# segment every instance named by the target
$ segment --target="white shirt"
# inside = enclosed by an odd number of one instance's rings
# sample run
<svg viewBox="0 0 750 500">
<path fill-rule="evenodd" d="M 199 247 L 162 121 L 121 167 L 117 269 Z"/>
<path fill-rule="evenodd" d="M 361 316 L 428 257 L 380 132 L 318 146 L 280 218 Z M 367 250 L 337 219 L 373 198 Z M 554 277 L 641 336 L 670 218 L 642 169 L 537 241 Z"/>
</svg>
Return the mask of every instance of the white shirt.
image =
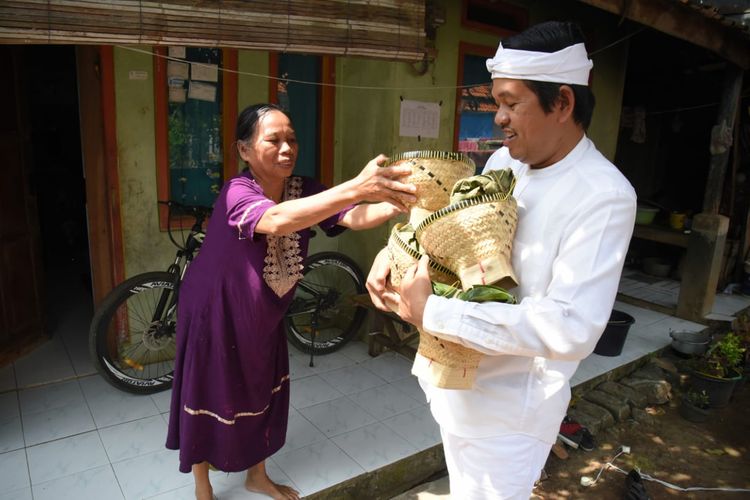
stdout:
<svg viewBox="0 0 750 500">
<path fill-rule="evenodd" d="M 513 291 L 519 304 L 473 303 L 431 295 L 427 302 L 423 319 L 424 330 L 449 340 L 456 341 L 485 353 L 480 363 L 475 384 L 472 390 L 447 390 L 434 387 L 420 379 L 437 422 L 452 434 L 469 438 L 518 434 L 530 435 L 551 444 L 555 441 L 570 398 L 569 382 L 580 361 L 592 352 L 609 319 L 635 221 L 636 194 L 629 182 L 584 136 L 572 151 L 558 163 L 541 169 L 532 169 L 510 157 L 507 148 L 501 148 L 490 157 L 484 171 L 511 167 L 517 179 L 514 195 L 518 204 L 518 223 L 512 253 L 512 263 L 520 284 Z"/>
</svg>

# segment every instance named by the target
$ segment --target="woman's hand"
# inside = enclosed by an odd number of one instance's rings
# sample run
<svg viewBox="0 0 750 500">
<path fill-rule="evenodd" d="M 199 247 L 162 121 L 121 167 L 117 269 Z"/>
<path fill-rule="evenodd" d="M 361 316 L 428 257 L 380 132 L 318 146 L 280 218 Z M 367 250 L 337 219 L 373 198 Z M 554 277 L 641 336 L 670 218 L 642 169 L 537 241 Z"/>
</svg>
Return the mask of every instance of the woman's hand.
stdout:
<svg viewBox="0 0 750 500">
<path fill-rule="evenodd" d="M 432 293 L 432 285 L 429 273 L 429 257 L 425 255 L 420 258 L 418 263 L 408 269 L 402 279 L 397 293 L 391 290 L 384 291 L 382 295 L 383 302 L 390 304 L 402 319 L 421 329 L 427 300 Z M 368 289 L 369 287 L 369 276 L 368 278 Z"/>
<path fill-rule="evenodd" d="M 385 167 L 380 167 L 388 158 L 381 154 L 369 162 L 364 168 L 352 181 L 357 192 L 358 198 L 362 201 L 378 202 L 383 201 L 392 203 L 403 211 L 407 211 L 409 206 L 416 202 L 415 192 L 417 188 L 412 184 L 407 184 L 398 180 L 411 174 L 411 167 L 404 165 Z"/>
</svg>

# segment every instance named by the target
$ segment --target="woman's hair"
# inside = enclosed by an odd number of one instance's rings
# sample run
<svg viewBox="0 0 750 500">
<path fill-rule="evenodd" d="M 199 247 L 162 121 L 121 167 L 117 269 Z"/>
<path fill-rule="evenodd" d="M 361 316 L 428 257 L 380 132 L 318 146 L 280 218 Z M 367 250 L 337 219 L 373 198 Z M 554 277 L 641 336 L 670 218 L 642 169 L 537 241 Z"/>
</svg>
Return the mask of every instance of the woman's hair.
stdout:
<svg viewBox="0 0 750 500">
<path fill-rule="evenodd" d="M 277 105 L 270 103 L 263 103 L 261 104 L 256 104 L 246 107 L 240 114 L 237 119 L 235 140 L 239 142 L 251 139 L 257 133 L 257 126 L 260 118 L 272 111 L 278 111 L 284 113 L 287 117 L 291 119 L 287 113 Z"/>
<path fill-rule="evenodd" d="M 551 53 L 585 41 L 582 31 L 577 24 L 570 22 L 549 21 L 535 25 L 520 33 L 512 36 L 502 41 L 503 47 L 509 49 L 524 50 Z M 595 102 L 593 94 L 590 87 L 576 84 L 565 84 L 572 88 L 575 98 L 575 104 L 573 112 L 573 119 L 586 130 L 590 124 Z M 537 96 L 544 113 L 550 113 L 559 96 L 560 83 L 524 80 L 525 83 Z"/>
</svg>

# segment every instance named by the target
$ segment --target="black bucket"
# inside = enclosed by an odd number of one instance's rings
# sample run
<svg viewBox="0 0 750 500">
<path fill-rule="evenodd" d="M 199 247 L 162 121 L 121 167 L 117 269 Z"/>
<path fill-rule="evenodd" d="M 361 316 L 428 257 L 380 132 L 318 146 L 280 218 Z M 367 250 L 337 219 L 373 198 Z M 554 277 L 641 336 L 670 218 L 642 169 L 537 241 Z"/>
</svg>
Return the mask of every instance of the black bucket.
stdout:
<svg viewBox="0 0 750 500">
<path fill-rule="evenodd" d="M 621 311 L 613 310 L 608 323 L 594 350 L 594 353 L 603 356 L 617 356 L 621 354 L 630 326 L 636 321 L 631 315 Z"/>
</svg>

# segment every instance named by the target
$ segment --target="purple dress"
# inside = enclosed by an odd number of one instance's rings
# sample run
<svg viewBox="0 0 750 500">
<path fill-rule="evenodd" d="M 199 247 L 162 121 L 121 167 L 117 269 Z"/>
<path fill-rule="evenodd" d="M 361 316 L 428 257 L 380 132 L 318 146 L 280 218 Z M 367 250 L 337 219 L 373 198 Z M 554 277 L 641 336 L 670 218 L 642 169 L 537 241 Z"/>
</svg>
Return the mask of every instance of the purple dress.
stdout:
<svg viewBox="0 0 750 500">
<path fill-rule="evenodd" d="M 310 230 L 305 229 L 288 237 L 276 238 L 254 233 L 256 224 L 267 209 L 275 205 L 248 172 L 227 181 L 216 201 L 203 246 L 187 272 L 179 292 L 175 366 L 167 444 L 167 448 L 180 450 L 180 472 L 190 472 L 192 465 L 206 461 L 222 471 L 231 472 L 243 471 L 267 458 L 281 448 L 285 441 L 289 402 L 289 375 L 287 345 L 282 320 L 293 296 L 294 289 L 287 277 L 299 271 L 301 259 L 307 255 Z M 312 195 L 326 188 L 310 178 L 290 177 L 286 181 L 285 199 Z M 331 237 L 345 229 L 336 225 L 346 210 L 318 224 Z M 278 292 L 269 287 L 268 282 L 275 284 Z"/>
</svg>

